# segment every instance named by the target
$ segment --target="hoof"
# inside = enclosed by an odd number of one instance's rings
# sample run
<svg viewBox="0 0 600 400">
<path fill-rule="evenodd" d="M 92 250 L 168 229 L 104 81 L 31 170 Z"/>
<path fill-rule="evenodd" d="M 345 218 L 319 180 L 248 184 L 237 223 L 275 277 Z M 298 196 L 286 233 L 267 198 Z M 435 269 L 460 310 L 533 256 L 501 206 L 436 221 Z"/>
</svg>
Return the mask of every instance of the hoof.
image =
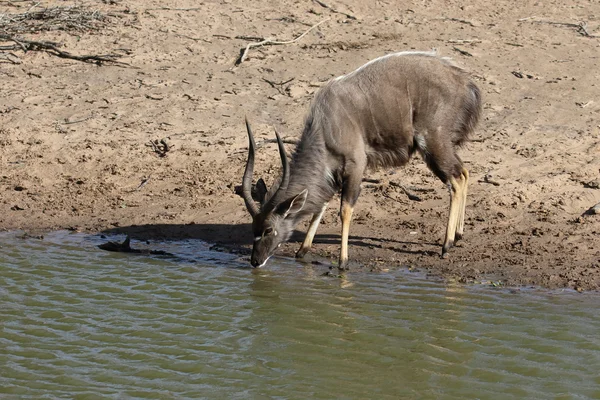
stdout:
<svg viewBox="0 0 600 400">
<path fill-rule="evenodd" d="M 340 261 L 338 268 L 338 270 L 342 271 L 346 271 L 349 270 L 348 266 L 348 262 L 347 260 L 345 261 Z"/>
<path fill-rule="evenodd" d="M 302 248 L 298 250 L 295 255 L 295 258 L 300 259 L 304 258 L 309 249 L 306 249 Z"/>
<path fill-rule="evenodd" d="M 444 259 L 448 258 L 448 250 L 454 246 L 454 241 L 449 241 L 443 244 L 441 258 Z"/>
<path fill-rule="evenodd" d="M 463 234 L 461 233 L 456 232 L 455 235 L 455 242 L 462 239 L 463 238 Z"/>
</svg>

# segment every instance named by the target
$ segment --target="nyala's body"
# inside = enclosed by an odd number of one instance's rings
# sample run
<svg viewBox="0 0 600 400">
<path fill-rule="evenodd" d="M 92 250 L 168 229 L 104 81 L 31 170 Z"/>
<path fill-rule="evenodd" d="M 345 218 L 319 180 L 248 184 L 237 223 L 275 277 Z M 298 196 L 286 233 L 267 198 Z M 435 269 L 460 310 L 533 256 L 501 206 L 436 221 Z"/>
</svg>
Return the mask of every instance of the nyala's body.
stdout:
<svg viewBox="0 0 600 400">
<path fill-rule="evenodd" d="M 300 258 L 310 249 L 314 235 L 326 206 L 333 196 L 341 190 L 342 239 L 339 266 L 344 269 L 348 261 L 347 244 L 352 210 L 358 198 L 363 174 L 367 168 L 399 167 L 407 163 L 413 153 L 418 150 L 429 167 L 450 189 L 450 213 L 442 253 L 444 257 L 456 238 L 460 238 L 463 233 L 468 174 L 456 152 L 457 147 L 464 143 L 476 125 L 481 111 L 480 92 L 466 72 L 447 59 L 438 57 L 431 53 L 406 52 L 392 54 L 373 60 L 351 73 L 334 79 L 321 88 L 316 94 L 307 117 L 303 133 L 289 167 L 278 135 L 278 143 L 284 169 L 281 179 L 269 192 L 261 179 L 255 187 L 260 208 L 253 202 L 250 194 L 254 156 L 254 141 L 248 124 L 250 150 L 242 187 L 244 200 L 253 218 L 254 244 L 251 259 L 252 266 L 262 266 L 281 243 L 288 240 L 295 226 L 306 216 L 311 215 L 312 219 L 306 238 L 297 254 Z"/>
</svg>

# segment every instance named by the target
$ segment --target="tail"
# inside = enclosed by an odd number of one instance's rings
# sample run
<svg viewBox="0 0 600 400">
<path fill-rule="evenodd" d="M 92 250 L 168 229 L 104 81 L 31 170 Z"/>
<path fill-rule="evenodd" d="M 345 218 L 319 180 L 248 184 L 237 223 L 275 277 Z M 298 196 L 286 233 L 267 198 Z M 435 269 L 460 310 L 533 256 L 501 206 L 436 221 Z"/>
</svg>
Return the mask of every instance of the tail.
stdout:
<svg viewBox="0 0 600 400">
<path fill-rule="evenodd" d="M 466 141 L 469 136 L 475 129 L 480 119 L 482 111 L 482 102 L 480 89 L 470 80 L 467 85 L 467 92 L 463 104 L 461 114 L 458 119 L 458 125 L 456 130 L 458 134 L 455 144 L 460 145 Z"/>
</svg>

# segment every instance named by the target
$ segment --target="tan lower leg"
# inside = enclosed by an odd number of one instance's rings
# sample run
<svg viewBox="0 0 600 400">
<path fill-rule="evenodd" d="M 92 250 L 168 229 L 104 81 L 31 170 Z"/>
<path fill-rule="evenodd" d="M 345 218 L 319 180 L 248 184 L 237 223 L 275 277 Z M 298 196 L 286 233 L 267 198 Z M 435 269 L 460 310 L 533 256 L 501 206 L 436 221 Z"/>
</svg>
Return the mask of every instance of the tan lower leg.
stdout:
<svg viewBox="0 0 600 400">
<path fill-rule="evenodd" d="M 297 251 L 296 256 L 298 258 L 302 258 L 310 249 L 321 219 L 328 205 L 327 202 L 319 213 L 315 213 L 312 218 L 305 238 L 299 250 Z"/>
<path fill-rule="evenodd" d="M 464 231 L 464 225 L 466 205 L 469 175 L 468 171 L 463 167 L 461 178 L 461 194 L 462 194 L 461 198 L 456 234 L 455 240 L 462 238 Z"/>
<path fill-rule="evenodd" d="M 348 258 L 348 243 L 350 223 L 352 217 L 353 209 L 349 204 L 343 202 L 341 209 L 342 231 L 341 244 L 341 248 L 339 262 L 339 269 L 345 269 L 347 264 Z"/>
<path fill-rule="evenodd" d="M 442 253 L 442 257 L 446 259 L 449 248 L 453 246 L 454 242 L 458 219 L 459 214 L 459 210 L 462 193 L 462 187 L 453 176 L 450 180 L 451 187 L 450 194 L 450 208 L 445 240 L 443 246 Z"/>
</svg>

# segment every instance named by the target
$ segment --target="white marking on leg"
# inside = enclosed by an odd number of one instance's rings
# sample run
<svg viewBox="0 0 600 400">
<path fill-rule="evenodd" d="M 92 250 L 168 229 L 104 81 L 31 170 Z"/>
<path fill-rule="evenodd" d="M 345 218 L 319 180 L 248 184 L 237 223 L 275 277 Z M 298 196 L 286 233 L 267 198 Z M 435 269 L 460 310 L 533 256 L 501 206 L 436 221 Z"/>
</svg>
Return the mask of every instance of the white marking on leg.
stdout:
<svg viewBox="0 0 600 400">
<path fill-rule="evenodd" d="M 428 150 L 425 138 L 420 134 L 416 134 L 415 136 L 415 140 L 417 147 L 421 153 L 421 154 L 426 155 L 429 153 Z"/>
<path fill-rule="evenodd" d="M 308 247 L 312 246 L 311 245 L 319 225 L 321 219 L 326 209 L 328 204 L 326 203 L 322 208 L 318 215 L 312 220 L 305 240 L 305 244 L 308 240 Z"/>
</svg>

